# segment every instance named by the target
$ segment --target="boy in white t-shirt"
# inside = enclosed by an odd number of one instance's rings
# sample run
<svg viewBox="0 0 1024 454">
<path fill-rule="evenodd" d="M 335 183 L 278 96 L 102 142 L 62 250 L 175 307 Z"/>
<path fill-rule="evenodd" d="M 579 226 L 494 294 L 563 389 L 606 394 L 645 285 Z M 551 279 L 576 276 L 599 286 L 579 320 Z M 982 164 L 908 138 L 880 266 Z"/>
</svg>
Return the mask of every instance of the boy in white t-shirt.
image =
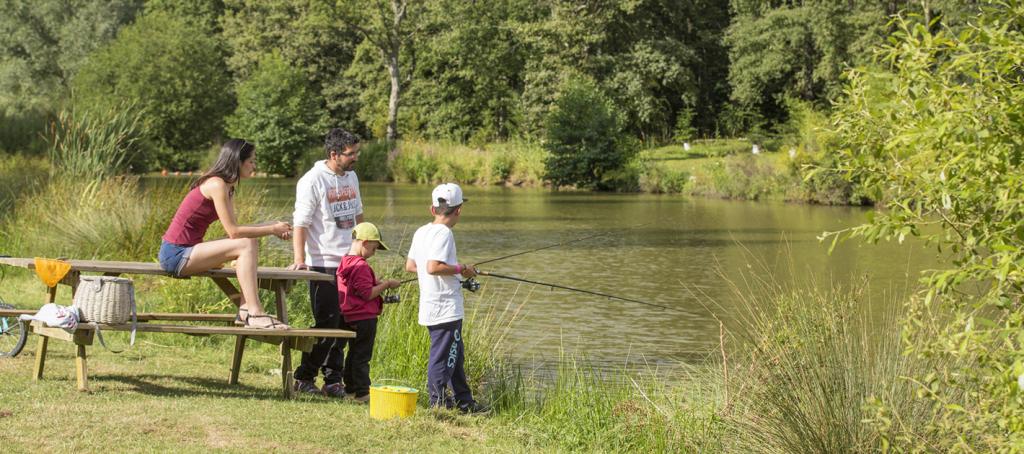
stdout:
<svg viewBox="0 0 1024 454">
<path fill-rule="evenodd" d="M 420 292 L 418 323 L 427 327 L 431 338 L 431 344 L 428 365 L 428 389 L 431 406 L 457 409 L 465 413 L 484 413 L 490 410 L 474 400 L 464 370 L 465 349 L 462 334 L 462 323 L 464 312 L 461 281 L 457 276 L 468 278 L 476 276 L 475 267 L 461 264 L 457 261 L 455 240 L 452 230 L 460 218 L 464 198 L 460 187 L 452 183 L 444 183 L 433 189 L 431 212 L 434 217 L 433 222 L 420 227 L 414 235 L 407 258 L 406 271 L 417 274 Z M 453 395 L 448 396 L 448 387 Z"/>
</svg>

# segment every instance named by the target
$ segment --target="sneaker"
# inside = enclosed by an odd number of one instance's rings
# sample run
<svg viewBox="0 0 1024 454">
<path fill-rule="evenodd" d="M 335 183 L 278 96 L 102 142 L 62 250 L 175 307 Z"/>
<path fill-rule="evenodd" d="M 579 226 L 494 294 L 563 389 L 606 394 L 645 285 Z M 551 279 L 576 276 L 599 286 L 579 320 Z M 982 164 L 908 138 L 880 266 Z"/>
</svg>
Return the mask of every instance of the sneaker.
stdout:
<svg viewBox="0 0 1024 454">
<path fill-rule="evenodd" d="M 345 389 L 343 385 L 339 383 L 332 383 L 330 384 L 325 384 L 322 389 L 323 394 L 329 397 L 339 398 L 343 398 L 346 396 Z"/>
<path fill-rule="evenodd" d="M 295 379 L 293 387 L 295 391 L 308 394 L 321 394 L 321 390 L 317 388 L 314 382 L 312 381 L 297 379 Z"/>
<path fill-rule="evenodd" d="M 370 396 L 371 395 L 367 394 L 361 396 L 357 396 L 353 394 L 350 394 L 352 400 L 358 403 L 368 404 L 370 400 Z"/>
<path fill-rule="evenodd" d="M 465 414 L 478 415 L 485 415 L 491 413 L 491 408 L 488 406 L 475 401 L 465 406 L 459 406 L 458 409 L 461 413 Z"/>
</svg>

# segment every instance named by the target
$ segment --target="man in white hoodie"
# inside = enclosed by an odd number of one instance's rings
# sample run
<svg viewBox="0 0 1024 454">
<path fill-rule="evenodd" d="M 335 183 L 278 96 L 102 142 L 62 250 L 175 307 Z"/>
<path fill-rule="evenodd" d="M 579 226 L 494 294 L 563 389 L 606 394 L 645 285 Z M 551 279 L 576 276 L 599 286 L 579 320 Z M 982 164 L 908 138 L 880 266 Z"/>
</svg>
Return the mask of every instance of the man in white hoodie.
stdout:
<svg viewBox="0 0 1024 454">
<path fill-rule="evenodd" d="M 358 159 L 360 144 L 356 136 L 342 129 L 334 128 L 325 137 L 326 160 L 318 161 L 298 182 L 293 222 L 293 263 L 288 269 L 305 269 L 335 275 L 341 259 L 349 250 L 352 240 L 351 231 L 356 224 L 363 222 L 363 210 L 357 177 L 353 169 Z M 303 353 L 301 362 L 294 373 L 295 390 L 307 393 L 321 393 L 333 397 L 345 397 L 342 383 L 344 339 L 320 338 L 309 353 Z M 340 311 L 336 281 L 310 281 L 310 299 L 316 328 L 338 329 L 344 322 Z M 324 388 L 316 388 L 315 379 L 322 370 L 324 377 Z"/>
</svg>

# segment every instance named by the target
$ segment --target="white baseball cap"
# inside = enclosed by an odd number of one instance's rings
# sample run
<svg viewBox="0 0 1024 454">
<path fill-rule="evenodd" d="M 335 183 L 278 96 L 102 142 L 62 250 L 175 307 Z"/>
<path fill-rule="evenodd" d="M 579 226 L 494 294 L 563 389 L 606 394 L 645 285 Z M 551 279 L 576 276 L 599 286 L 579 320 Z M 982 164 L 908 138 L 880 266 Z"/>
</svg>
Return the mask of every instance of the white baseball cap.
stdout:
<svg viewBox="0 0 1024 454">
<path fill-rule="evenodd" d="M 453 207 L 461 205 L 468 200 L 463 197 L 463 193 L 461 187 L 454 183 L 444 183 L 434 188 L 432 192 L 432 206 L 436 207 L 440 206 L 440 199 L 443 199 L 448 207 Z"/>
</svg>

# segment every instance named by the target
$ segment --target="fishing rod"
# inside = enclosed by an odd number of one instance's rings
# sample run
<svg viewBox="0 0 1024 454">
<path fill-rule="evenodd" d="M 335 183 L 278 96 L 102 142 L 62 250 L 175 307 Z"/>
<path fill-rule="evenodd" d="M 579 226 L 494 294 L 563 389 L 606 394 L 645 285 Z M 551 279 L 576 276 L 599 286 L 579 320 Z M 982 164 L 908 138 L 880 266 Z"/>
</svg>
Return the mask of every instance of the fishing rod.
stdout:
<svg viewBox="0 0 1024 454">
<path fill-rule="evenodd" d="M 655 304 L 647 302 L 598 292 L 549 283 L 530 280 L 517 277 L 498 274 L 487 271 L 476 270 L 478 275 L 498 278 L 525 283 L 578 292 L 598 296 L 646 305 L 662 309 L 666 309 L 684 313 L 688 313 L 682 310 L 668 306 Z"/>
<path fill-rule="evenodd" d="M 562 246 L 586 240 L 611 234 L 613 231 L 595 233 L 590 235 L 532 249 L 474 263 L 474 268 L 482 264 L 490 263 L 522 255 Z M 551 284 L 529 281 L 518 278 L 490 273 L 477 270 L 478 274 L 535 284 L 592 294 L 605 297 L 654 306 L 664 309 L 675 309 L 665 306 L 661 306 L 641 301 L 572 288 Z M 472 278 L 461 280 L 462 287 L 472 292 L 476 292 L 480 288 L 480 284 Z M 626 227 L 624 230 L 628 230 L 646 226 L 655 223 L 654 221 L 638 224 Z M 412 278 L 400 281 L 399 285 L 404 285 L 418 280 L 418 277 Z M 397 252 L 400 256 L 407 259 L 407 256 L 400 251 Z"/>
<path fill-rule="evenodd" d="M 558 247 L 585 240 L 608 235 L 612 233 L 612 231 L 606 232 L 599 232 L 591 235 L 541 247 L 525 251 L 519 252 L 496 258 L 486 260 L 474 263 L 476 265 L 480 265 L 510 258 L 547 249 Z M 646 226 L 654 223 L 654 221 L 627 227 L 625 229 L 633 229 Z"/>
<path fill-rule="evenodd" d="M 526 254 L 548 249 L 562 246 L 602 236 L 606 236 L 612 233 L 612 231 L 600 232 L 586 236 L 565 241 L 536 248 L 507 255 L 478 262 L 474 264 L 478 266 L 484 264 L 498 261 Z M 654 223 L 655 221 L 644 223 L 626 227 L 625 230 L 633 229 L 646 226 Z M 401 284 L 409 283 L 418 279 L 413 278 L 401 281 Z M 397 252 L 403 259 L 408 257 L 400 251 Z"/>
</svg>

